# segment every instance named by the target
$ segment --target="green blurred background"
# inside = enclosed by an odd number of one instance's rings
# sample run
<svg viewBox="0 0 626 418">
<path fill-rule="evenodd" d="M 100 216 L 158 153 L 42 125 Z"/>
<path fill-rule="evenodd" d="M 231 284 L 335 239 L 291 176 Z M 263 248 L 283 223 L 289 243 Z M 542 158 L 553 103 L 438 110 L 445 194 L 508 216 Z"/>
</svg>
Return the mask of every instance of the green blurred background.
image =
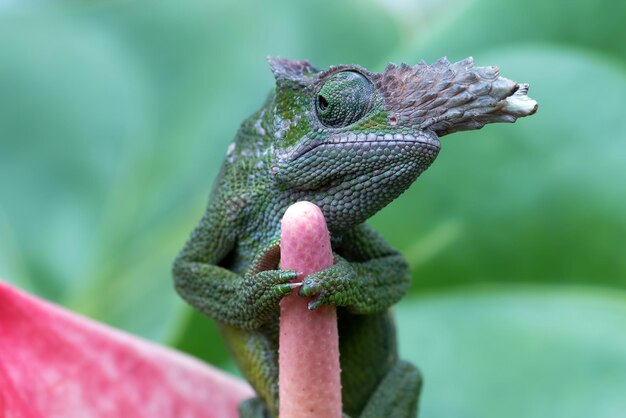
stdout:
<svg viewBox="0 0 626 418">
<path fill-rule="evenodd" d="M 17 286 L 116 327 L 179 348 L 236 374 L 212 322 L 191 312 L 172 291 L 170 264 L 202 213 L 219 164 L 240 122 L 260 106 L 274 83 L 264 58 L 268 55 L 310 59 L 317 67 L 354 62 L 380 72 L 388 62 L 432 61 L 444 55 L 455 61 L 472 54 L 479 65 L 499 64 L 504 76 L 531 84 L 530 95 L 540 103 L 539 113 L 514 125 L 498 125 L 445 138 L 437 163 L 407 192 L 370 222 L 409 258 L 415 275 L 412 290 L 396 309 L 402 355 L 420 366 L 426 377 L 421 407 L 423 418 L 626 417 L 626 3 L 613 1 L 552 1 L 440 0 L 256 2 L 182 0 L 160 1 L 0 1 L 0 275 Z"/>
</svg>

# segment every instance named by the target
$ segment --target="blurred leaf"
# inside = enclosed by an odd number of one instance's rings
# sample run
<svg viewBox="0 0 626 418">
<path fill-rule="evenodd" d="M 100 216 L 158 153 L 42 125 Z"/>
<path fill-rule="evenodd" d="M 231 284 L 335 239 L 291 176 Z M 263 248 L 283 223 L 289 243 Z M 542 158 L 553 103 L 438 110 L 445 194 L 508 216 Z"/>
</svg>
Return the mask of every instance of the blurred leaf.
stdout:
<svg viewBox="0 0 626 418">
<path fill-rule="evenodd" d="M 368 64 L 379 62 L 399 40 L 395 23 L 378 4 L 352 1 L 338 4 L 329 0 L 306 6 L 282 0 L 271 4 L 185 0 L 178 2 L 66 2 L 5 8 L 0 15 L 0 91 L 0 197 L 14 241 L 5 241 L 17 262 L 0 267 L 0 271 L 20 275 L 19 263 L 27 267 L 21 282 L 29 278 L 34 292 L 110 324 L 153 339 L 164 340 L 173 331 L 182 304 L 172 288 L 169 266 L 202 213 L 213 179 L 240 122 L 259 107 L 274 83 L 264 57 L 274 55 L 308 58 L 322 66 L 340 59 Z M 354 25 L 342 24 L 349 13 Z"/>
<path fill-rule="evenodd" d="M 557 44 L 566 47 L 578 47 L 610 56 L 626 64 L 626 33 L 623 29 L 623 23 L 626 18 L 626 3 L 608 0 L 590 1 L 586 0 L 556 1 L 529 0 L 521 2 L 490 0 L 476 0 L 466 3 L 467 7 L 453 20 L 449 20 L 431 35 L 418 33 L 416 38 L 396 53 L 404 59 L 404 55 L 419 50 L 423 58 L 431 60 L 447 55 L 456 60 L 469 55 L 477 56 L 480 51 L 492 48 L 502 48 L 521 43 Z"/>
<path fill-rule="evenodd" d="M 0 207 L 0 237 L 3 237 L 0 240 L 0 280 L 7 281 L 10 276 L 13 280 L 12 283 L 25 290 L 32 291 L 33 285 L 30 281 L 26 266 L 19 251 L 13 231 L 6 217 Z"/>
<path fill-rule="evenodd" d="M 622 418 L 626 406 L 626 294 L 583 288 L 567 290 L 563 288 L 527 288 L 507 287 L 465 289 L 457 292 L 433 295 L 402 302 L 396 310 L 399 326 L 400 350 L 402 357 L 418 365 L 426 378 L 422 396 L 420 417 L 427 418 L 461 417 L 466 418 L 551 418 L 555 417 L 582 418 Z"/>
<path fill-rule="evenodd" d="M 414 271 L 416 292 L 423 287 L 482 281 L 596 282 L 621 286 L 626 285 L 626 189 L 618 179 L 626 178 L 625 150 L 626 124 L 622 110 L 626 108 L 626 75 L 613 65 L 582 52 L 535 46 L 491 50 L 484 61 L 501 63 L 503 75 L 530 82 L 531 96 L 539 101 L 539 113 L 514 125 L 489 126 L 480 131 L 457 134 L 443 138 L 440 156 L 431 169 L 405 194 L 374 219 L 373 223 L 393 243 L 409 255 L 422 237 L 450 222 L 457 226 L 458 233 Z"/>
<path fill-rule="evenodd" d="M 2 396 L 2 417 L 27 418 L 89 417 L 93 418 L 141 416 L 215 418 L 238 417 L 237 405 L 242 400 L 251 396 L 254 391 L 245 383 L 181 354 L 87 319 L 0 282 L 0 350 L 0 392 Z"/>
<path fill-rule="evenodd" d="M 148 133 L 147 122 L 151 116 L 145 85 L 123 51 L 94 28 L 80 28 L 57 16 L 45 18 L 4 19 L 0 25 L 0 59 L 3 63 L 0 80 L 0 139 L 0 189 L 3 207 L 28 266 L 31 278 L 41 293 L 54 300 L 62 300 L 71 286 L 80 284 L 96 243 L 92 238 L 112 181 L 117 177 L 132 144 L 142 142 Z"/>
</svg>

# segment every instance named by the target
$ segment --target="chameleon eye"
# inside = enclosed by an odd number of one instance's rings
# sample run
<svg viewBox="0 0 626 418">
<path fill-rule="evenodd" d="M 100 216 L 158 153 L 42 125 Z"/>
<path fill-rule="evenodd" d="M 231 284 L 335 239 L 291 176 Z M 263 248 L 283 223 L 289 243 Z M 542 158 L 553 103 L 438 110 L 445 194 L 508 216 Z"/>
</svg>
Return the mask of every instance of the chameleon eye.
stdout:
<svg viewBox="0 0 626 418">
<path fill-rule="evenodd" d="M 326 99 L 321 95 L 319 95 L 318 98 L 318 106 L 321 111 L 325 111 L 327 109 L 328 105 L 328 103 Z"/>
<path fill-rule="evenodd" d="M 373 90 L 370 81 L 362 75 L 356 72 L 350 71 L 336 73 L 327 80 L 318 93 L 316 103 L 316 107 L 317 115 L 321 123 L 329 127 L 337 128 L 349 125 L 359 120 L 370 110 L 373 96 Z"/>
</svg>

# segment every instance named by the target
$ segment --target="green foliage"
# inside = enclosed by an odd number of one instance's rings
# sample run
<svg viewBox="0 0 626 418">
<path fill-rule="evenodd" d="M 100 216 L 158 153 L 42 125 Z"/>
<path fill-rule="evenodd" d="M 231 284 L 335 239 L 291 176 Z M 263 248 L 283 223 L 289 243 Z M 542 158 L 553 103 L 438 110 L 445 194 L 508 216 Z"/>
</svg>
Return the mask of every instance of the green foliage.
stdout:
<svg viewBox="0 0 626 418">
<path fill-rule="evenodd" d="M 115 326 L 173 345 L 232 371 L 232 365 L 212 323 L 184 307 L 172 290 L 169 265 L 202 213 L 214 176 L 239 123 L 261 105 L 273 83 L 265 55 L 310 59 L 317 67 L 354 62 L 380 71 L 389 59 L 411 63 L 447 55 L 454 61 L 473 54 L 478 65 L 500 64 L 504 76 L 531 83 L 530 95 L 541 104 L 537 114 L 514 125 L 497 125 L 443 139 L 440 157 L 413 188 L 374 218 L 371 223 L 410 259 L 414 273 L 413 293 L 397 308 L 402 355 L 421 366 L 426 376 L 423 417 L 616 417 L 625 410 L 626 288 L 626 118 L 626 34 L 622 29 L 626 7 L 616 2 L 504 2 L 492 0 L 441 0 L 415 5 L 400 1 L 384 2 L 238 2 L 172 1 L 117 1 L 2 4 L 0 13 L 0 275 L 23 288 Z"/>
<path fill-rule="evenodd" d="M 623 390 L 626 386 L 626 292 L 607 292 L 585 287 L 576 288 L 545 286 L 500 286 L 466 288 L 409 301 L 398 307 L 400 350 L 404 357 L 421 365 L 425 378 L 422 406 L 423 417 L 461 417 L 465 418 L 506 417 L 542 418 L 547 417 L 584 418 L 588 417 L 619 418 L 624 412 Z"/>
</svg>

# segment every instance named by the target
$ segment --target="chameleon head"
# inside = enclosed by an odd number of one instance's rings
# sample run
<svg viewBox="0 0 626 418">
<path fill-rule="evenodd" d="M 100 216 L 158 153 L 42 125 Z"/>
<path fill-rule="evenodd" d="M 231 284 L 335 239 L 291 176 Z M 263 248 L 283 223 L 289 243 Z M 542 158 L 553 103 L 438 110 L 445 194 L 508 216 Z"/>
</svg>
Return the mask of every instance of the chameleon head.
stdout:
<svg viewBox="0 0 626 418">
<path fill-rule="evenodd" d="M 331 229 L 341 230 L 362 222 L 400 195 L 435 160 L 440 148 L 439 136 L 460 130 L 477 129 L 490 122 L 513 122 L 518 117 L 534 113 L 538 105 L 525 95 L 528 87 L 500 77 L 496 67 L 474 67 L 471 58 L 452 64 L 443 58 L 432 65 L 421 63 L 414 66 L 390 64 L 382 73 L 373 73 L 357 65 L 343 65 L 319 71 L 306 61 L 295 61 L 277 58 L 268 58 L 277 83 L 272 116 L 273 144 L 272 174 L 279 188 L 297 200 L 309 200 L 321 207 Z"/>
</svg>

